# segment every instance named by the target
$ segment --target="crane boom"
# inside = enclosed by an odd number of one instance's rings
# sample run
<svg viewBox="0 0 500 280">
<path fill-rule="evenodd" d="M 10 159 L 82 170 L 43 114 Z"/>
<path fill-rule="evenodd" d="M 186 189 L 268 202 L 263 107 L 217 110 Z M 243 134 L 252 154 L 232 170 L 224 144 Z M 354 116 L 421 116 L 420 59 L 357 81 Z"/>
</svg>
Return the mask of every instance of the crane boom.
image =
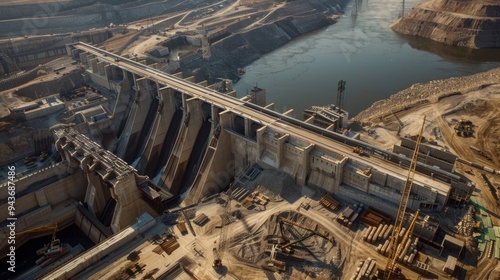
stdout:
<svg viewBox="0 0 500 280">
<path fill-rule="evenodd" d="M 34 232 L 37 232 L 50 230 L 54 230 L 55 233 L 57 230 L 57 224 L 53 224 L 55 225 L 48 225 L 37 227 L 30 229 L 18 232 L 15 233 L 18 235 Z"/>
<path fill-rule="evenodd" d="M 29 233 L 47 231 L 52 230 L 52 234 L 50 244 L 39 250 L 37 250 L 37 254 L 41 255 L 42 254 L 49 255 L 47 254 L 52 254 L 52 255 L 57 252 L 62 254 L 63 247 L 59 244 L 60 242 L 59 240 L 54 237 L 56 237 L 57 229 L 58 228 L 57 224 L 53 224 L 55 225 L 46 225 L 37 227 L 22 231 L 15 233 L 18 235 L 26 234 Z M 57 241 L 57 245 L 55 244 Z"/>
<path fill-rule="evenodd" d="M 394 270 L 397 257 L 398 235 L 401 230 L 412 187 L 418 159 L 420 145 L 422 140 L 422 135 L 426 117 L 424 116 L 422 125 L 419 132 L 414 152 L 411 160 L 406 179 L 401 198 L 399 205 L 398 212 L 396 217 L 394 229 L 392 232 L 391 238 L 389 246 L 389 255 L 388 257 L 384 275 L 384 279 L 391 279 L 391 275 Z"/>
</svg>

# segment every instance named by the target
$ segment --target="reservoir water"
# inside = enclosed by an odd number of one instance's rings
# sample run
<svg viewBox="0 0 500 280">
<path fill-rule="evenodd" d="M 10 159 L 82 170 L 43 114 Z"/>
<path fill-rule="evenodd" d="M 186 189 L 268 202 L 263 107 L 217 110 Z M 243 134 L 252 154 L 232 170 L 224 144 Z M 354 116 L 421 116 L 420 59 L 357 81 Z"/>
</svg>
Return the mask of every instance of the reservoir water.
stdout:
<svg viewBox="0 0 500 280">
<path fill-rule="evenodd" d="M 346 8 L 346 13 L 334 24 L 324 29 L 298 38 L 284 46 L 264 56 L 245 68 L 245 73 L 235 87 L 240 97 L 255 85 L 267 90 L 267 103 L 276 103 L 275 110 L 282 112 L 293 108 L 295 117 L 302 119 L 302 111 L 311 105 L 323 105 L 336 102 L 338 80 L 346 80 L 345 107 L 350 113 L 351 117 L 370 106 L 374 102 L 389 96 L 416 83 L 482 72 L 500 66 L 500 49 L 476 50 L 448 46 L 422 38 L 400 36 L 388 27 L 397 19 L 402 9 L 402 0 L 360 0 L 357 16 L 351 16 L 352 4 Z M 422 0 L 406 0 L 407 12 Z"/>
</svg>

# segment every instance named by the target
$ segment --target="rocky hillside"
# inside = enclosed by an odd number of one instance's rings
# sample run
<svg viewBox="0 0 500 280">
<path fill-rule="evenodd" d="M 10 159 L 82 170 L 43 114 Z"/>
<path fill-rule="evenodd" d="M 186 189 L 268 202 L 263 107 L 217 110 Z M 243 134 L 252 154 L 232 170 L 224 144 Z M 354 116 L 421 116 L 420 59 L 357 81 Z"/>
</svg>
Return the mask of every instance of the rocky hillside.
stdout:
<svg viewBox="0 0 500 280">
<path fill-rule="evenodd" d="M 467 47 L 472 48 L 495 48 L 500 47 L 500 1 L 494 0 L 429 0 L 414 8 L 404 16 L 391 25 L 392 30 L 402 34 L 418 36 L 427 38 L 450 45 Z"/>
</svg>

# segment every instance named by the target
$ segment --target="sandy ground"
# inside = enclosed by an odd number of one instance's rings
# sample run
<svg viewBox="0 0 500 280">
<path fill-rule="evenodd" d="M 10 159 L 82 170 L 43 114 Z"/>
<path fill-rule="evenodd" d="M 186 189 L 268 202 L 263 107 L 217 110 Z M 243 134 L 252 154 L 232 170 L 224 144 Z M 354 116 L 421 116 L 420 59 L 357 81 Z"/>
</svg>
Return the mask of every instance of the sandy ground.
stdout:
<svg viewBox="0 0 500 280">
<path fill-rule="evenodd" d="M 108 279 L 130 265 L 131 261 L 126 259 L 131 250 L 140 251 L 140 262 L 146 265 L 139 278 L 153 271 L 156 277 L 178 261 L 183 262 L 188 270 L 198 279 L 350 279 L 358 267 L 360 261 L 370 258 L 376 261 L 377 267 L 385 267 L 386 258 L 376 252 L 376 246 L 362 241 L 364 225 L 356 225 L 350 229 L 340 225 L 335 219 L 342 209 L 332 212 L 321 205 L 318 200 L 322 194 L 311 188 L 289 185 L 284 187 L 291 178 L 272 170 L 264 170 L 252 186 L 259 185 L 260 193 L 266 193 L 271 200 L 263 207 L 246 210 L 236 199 L 231 200 L 231 208 L 227 206 L 228 197 L 224 194 L 186 211 L 196 235 L 191 232 L 183 236 L 176 226 L 159 224 L 151 231 L 144 234 L 144 238 L 134 241 L 129 248 L 123 248 L 101 261 L 92 269 L 79 276 L 91 279 Z M 286 271 L 280 273 L 274 272 L 267 266 L 271 257 L 263 249 L 269 244 L 264 239 L 281 236 L 277 215 L 287 217 L 311 228 L 326 232 L 333 239 L 327 240 L 319 236 L 314 236 L 294 245 L 295 251 L 303 252 L 306 258 L 302 261 L 294 261 L 277 257 L 287 265 Z M 241 212 L 242 216 L 226 226 L 226 237 L 221 254 L 223 267 L 218 272 L 211 267 L 214 257 L 213 248 L 218 247 L 222 237 L 221 214 L 236 210 Z M 159 255 L 151 251 L 159 244 L 150 239 L 155 235 L 162 236 L 172 229 L 181 247 L 169 255 L 163 253 Z M 441 279 L 447 277 L 440 270 L 444 264 L 443 260 L 436 259 L 430 272 Z M 210 219 L 207 223 L 201 226 L 194 224 L 192 218 L 203 213 Z M 417 279 L 420 275 L 403 267 L 403 274 L 409 279 Z M 271 182 L 270 177 L 282 179 L 282 188 L 279 183 L 266 185 Z M 303 233 L 308 232 L 296 226 L 295 230 Z M 306 204 L 311 207 L 307 210 L 300 206 Z M 185 279 L 181 277 L 171 279 Z"/>
</svg>

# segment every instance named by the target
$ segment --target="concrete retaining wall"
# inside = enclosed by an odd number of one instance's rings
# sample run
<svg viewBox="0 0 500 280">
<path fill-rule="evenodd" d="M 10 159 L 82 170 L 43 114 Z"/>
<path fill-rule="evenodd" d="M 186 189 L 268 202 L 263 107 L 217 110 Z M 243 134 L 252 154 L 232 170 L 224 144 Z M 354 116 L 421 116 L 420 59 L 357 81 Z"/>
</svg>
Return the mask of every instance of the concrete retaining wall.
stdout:
<svg viewBox="0 0 500 280">
<path fill-rule="evenodd" d="M 58 181 L 38 190 L 16 198 L 16 216 L 35 208 L 41 207 L 47 205 L 55 205 L 67 199 L 72 198 L 78 201 L 83 201 L 86 188 L 86 181 L 83 172 L 77 172 L 75 174 Z M 8 203 L 4 203 L 0 205 L 0 221 L 5 221 L 8 216 Z M 46 175 L 38 175 L 41 177 L 48 177 L 52 171 Z"/>
<path fill-rule="evenodd" d="M 26 190 L 30 186 L 35 183 L 56 176 L 60 176 L 64 174 L 67 168 L 65 164 L 58 163 L 51 166 L 19 178 L 15 181 L 16 187 L 16 193 L 20 194 L 19 193 Z M 8 195 L 6 191 L 7 185 L 5 182 L 0 188 L 1 192 L 0 193 L 0 200 L 6 199 Z"/>
<path fill-rule="evenodd" d="M 46 279 L 48 280 L 57 279 L 61 280 L 66 279 L 70 279 L 78 273 L 93 264 L 97 262 L 109 253 L 119 249 L 129 243 L 138 235 L 143 233 L 154 226 L 156 222 L 149 214 L 145 213 L 140 215 L 136 223 L 127 228 L 115 235 L 114 235 L 102 243 L 95 246 L 91 249 L 86 251 L 77 257 L 68 262 L 55 271 L 40 279 Z"/>
</svg>

